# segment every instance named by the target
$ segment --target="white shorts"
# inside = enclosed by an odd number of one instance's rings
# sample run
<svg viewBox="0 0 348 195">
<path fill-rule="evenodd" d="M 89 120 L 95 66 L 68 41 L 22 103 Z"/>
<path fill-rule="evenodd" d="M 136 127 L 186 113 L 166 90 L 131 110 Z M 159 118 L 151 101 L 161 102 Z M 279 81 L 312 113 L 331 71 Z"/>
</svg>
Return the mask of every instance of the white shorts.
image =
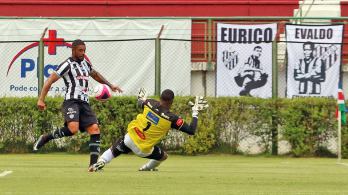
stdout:
<svg viewBox="0 0 348 195">
<path fill-rule="evenodd" d="M 145 153 L 140 150 L 135 144 L 128 134 L 129 133 L 127 133 L 124 138 L 124 142 L 127 147 L 132 150 L 133 153 L 140 157 L 146 157 L 152 154 L 154 148 L 153 147 L 150 153 Z"/>
</svg>

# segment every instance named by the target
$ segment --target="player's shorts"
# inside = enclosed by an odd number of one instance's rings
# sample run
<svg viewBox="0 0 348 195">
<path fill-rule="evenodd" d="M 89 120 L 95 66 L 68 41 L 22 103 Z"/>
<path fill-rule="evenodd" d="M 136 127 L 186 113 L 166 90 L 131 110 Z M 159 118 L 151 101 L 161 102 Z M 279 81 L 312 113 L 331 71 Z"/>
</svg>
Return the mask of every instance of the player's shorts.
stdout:
<svg viewBox="0 0 348 195">
<path fill-rule="evenodd" d="M 150 153 L 145 153 L 140 150 L 134 143 L 133 141 L 127 133 L 124 138 L 124 143 L 128 148 L 132 150 L 133 153 L 140 157 L 145 158 L 151 159 L 158 160 L 162 159 L 164 155 L 164 151 L 160 148 L 158 146 L 154 146 L 152 152 Z"/>
<path fill-rule="evenodd" d="M 151 159 L 158 160 L 158 161 L 162 159 L 165 153 L 164 152 L 160 147 L 156 146 L 154 146 L 154 148 L 152 152 L 149 156 L 143 157 L 146 158 Z"/>
<path fill-rule="evenodd" d="M 62 106 L 62 110 L 64 117 L 66 127 L 68 122 L 74 121 L 79 122 L 80 131 L 84 132 L 88 126 L 92 125 L 93 124 L 98 124 L 98 122 L 95 114 L 92 110 L 89 104 L 80 100 L 65 100 Z"/>
</svg>

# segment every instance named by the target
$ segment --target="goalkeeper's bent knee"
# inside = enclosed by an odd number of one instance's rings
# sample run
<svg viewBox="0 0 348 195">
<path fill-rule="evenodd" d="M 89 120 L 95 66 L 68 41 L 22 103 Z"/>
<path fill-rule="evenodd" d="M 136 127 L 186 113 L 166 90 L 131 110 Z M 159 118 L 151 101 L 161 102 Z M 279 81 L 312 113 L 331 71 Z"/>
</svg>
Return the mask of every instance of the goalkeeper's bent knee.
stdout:
<svg viewBox="0 0 348 195">
<path fill-rule="evenodd" d="M 162 161 L 161 162 L 166 160 L 168 158 L 168 154 L 164 151 L 163 152 L 163 157 L 158 161 Z"/>
<path fill-rule="evenodd" d="M 119 140 L 118 138 L 110 148 L 114 157 L 116 157 L 120 155 L 121 154 L 126 154 L 130 152 L 131 151 L 124 143 L 124 142 L 123 138 L 119 138 Z"/>
</svg>

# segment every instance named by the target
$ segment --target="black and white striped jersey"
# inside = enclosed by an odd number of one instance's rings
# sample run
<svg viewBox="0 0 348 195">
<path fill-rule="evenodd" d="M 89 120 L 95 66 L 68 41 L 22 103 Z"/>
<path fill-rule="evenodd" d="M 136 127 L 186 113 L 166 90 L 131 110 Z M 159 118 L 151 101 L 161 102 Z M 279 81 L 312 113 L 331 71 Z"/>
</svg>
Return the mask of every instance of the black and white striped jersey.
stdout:
<svg viewBox="0 0 348 195">
<path fill-rule="evenodd" d="M 88 93 L 88 84 L 90 72 L 92 71 L 92 67 L 90 63 L 84 59 L 83 61 L 79 62 L 70 57 L 57 67 L 57 68 L 54 72 L 59 76 L 63 78 L 66 87 L 65 96 L 65 100 L 75 99 L 76 100 L 80 100 L 84 101 L 88 103 L 89 102 Z"/>
</svg>

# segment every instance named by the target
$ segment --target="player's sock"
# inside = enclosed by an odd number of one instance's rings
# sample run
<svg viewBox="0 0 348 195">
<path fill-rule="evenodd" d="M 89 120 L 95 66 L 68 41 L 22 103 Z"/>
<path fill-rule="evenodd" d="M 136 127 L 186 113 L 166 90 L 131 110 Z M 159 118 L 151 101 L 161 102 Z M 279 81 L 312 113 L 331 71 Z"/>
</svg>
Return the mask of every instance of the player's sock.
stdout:
<svg viewBox="0 0 348 195">
<path fill-rule="evenodd" d="M 92 165 L 96 163 L 98 159 L 100 150 L 100 134 L 94 134 L 90 136 L 89 151 L 90 149 L 90 165 Z"/>
<path fill-rule="evenodd" d="M 67 127 L 63 127 L 63 128 L 55 130 L 54 132 L 47 134 L 41 135 L 37 141 L 35 143 L 32 150 L 37 151 L 48 142 L 53 139 L 55 139 L 60 138 L 65 136 L 69 136 L 73 135 Z"/>
<path fill-rule="evenodd" d="M 130 152 L 130 150 L 124 143 L 122 138 L 120 138 L 107 150 L 101 155 L 98 161 L 98 162 L 103 161 L 105 163 L 109 163 L 112 159 L 117 157 L 122 154 L 126 154 Z"/>
<path fill-rule="evenodd" d="M 68 127 L 63 127 L 59 129 L 58 129 L 53 132 L 49 134 L 48 135 L 47 139 L 49 140 L 47 141 L 54 139 L 63 138 L 61 137 L 66 137 L 74 135 L 69 129 Z"/>
<path fill-rule="evenodd" d="M 139 170 L 142 171 L 148 171 L 153 170 L 161 164 L 161 161 L 157 161 L 157 160 L 152 159 L 150 160 L 149 161 L 149 162 L 142 166 Z"/>
<path fill-rule="evenodd" d="M 103 160 L 105 163 L 109 163 L 114 157 L 113 153 L 112 153 L 111 149 L 109 149 L 105 151 L 101 156 L 99 160 Z"/>
</svg>

